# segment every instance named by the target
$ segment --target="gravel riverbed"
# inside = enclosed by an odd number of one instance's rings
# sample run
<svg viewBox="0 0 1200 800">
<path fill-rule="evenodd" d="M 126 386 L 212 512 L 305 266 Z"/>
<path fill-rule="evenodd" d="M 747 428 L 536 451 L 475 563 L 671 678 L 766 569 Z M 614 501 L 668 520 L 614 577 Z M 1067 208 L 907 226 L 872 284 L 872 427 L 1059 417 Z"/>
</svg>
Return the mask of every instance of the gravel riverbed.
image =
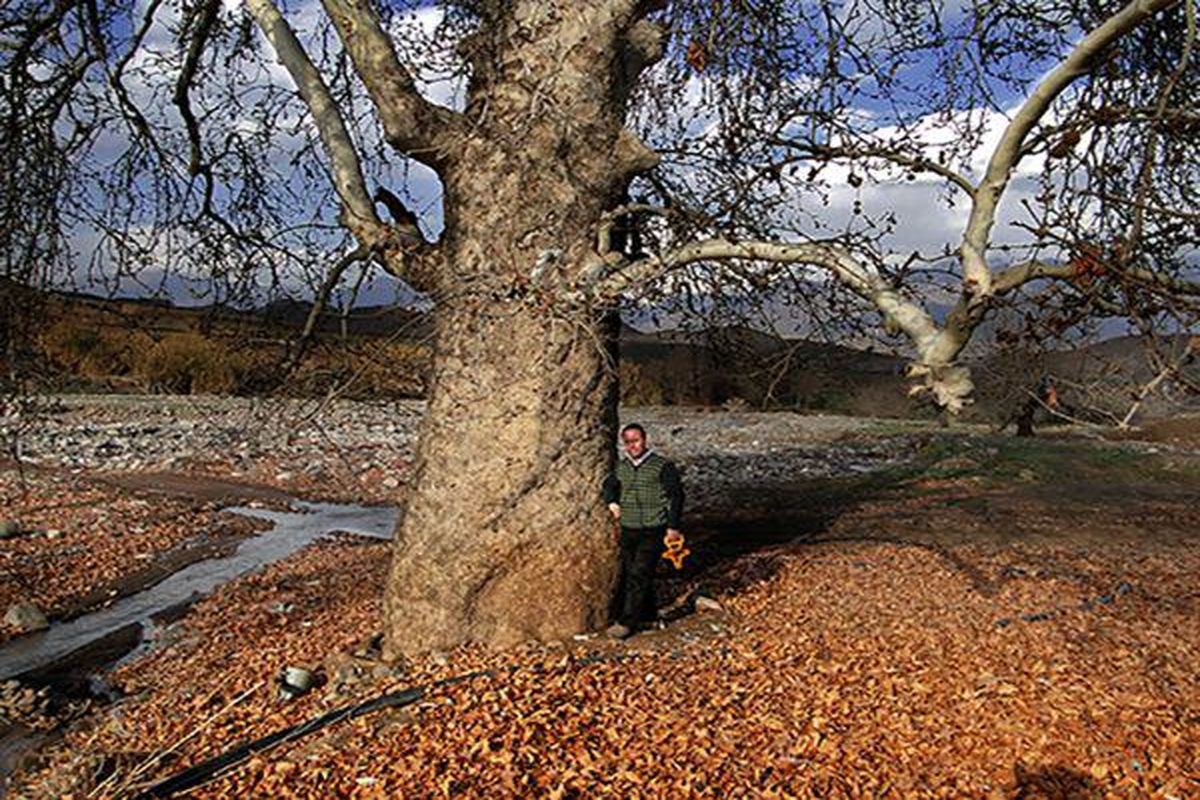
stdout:
<svg viewBox="0 0 1200 800">
<path fill-rule="evenodd" d="M 262 483 L 307 497 L 358 502 L 396 502 L 411 467 L 424 405 L 422 401 L 364 402 L 150 396 L 70 396 L 47 405 L 36 420 L 0 419 L 0 434 L 15 444 L 22 459 L 37 465 L 95 472 L 187 472 Z M 798 478 L 858 474 L 903 462 L 911 456 L 915 436 L 903 435 L 881 438 L 865 435 L 876 422 L 859 418 L 752 412 L 714 412 L 677 406 L 624 409 L 621 420 L 642 422 L 649 431 L 652 445 L 682 465 L 691 507 L 710 506 L 726 486 L 748 483 L 766 484 Z"/>
</svg>

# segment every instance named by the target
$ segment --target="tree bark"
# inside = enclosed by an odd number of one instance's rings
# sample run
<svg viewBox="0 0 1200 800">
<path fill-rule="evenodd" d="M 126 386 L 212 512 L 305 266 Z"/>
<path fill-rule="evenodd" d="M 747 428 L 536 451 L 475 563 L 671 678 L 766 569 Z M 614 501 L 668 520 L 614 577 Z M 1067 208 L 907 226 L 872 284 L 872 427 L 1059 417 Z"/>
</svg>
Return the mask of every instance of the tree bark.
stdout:
<svg viewBox="0 0 1200 800">
<path fill-rule="evenodd" d="M 530 639 L 554 640 L 603 625 L 614 578 L 614 545 L 599 497 L 600 484 L 611 463 L 615 433 L 615 371 L 608 352 L 600 344 L 610 334 L 603 319 L 569 321 L 542 315 L 514 304 L 482 314 L 472 304 L 440 309 L 438 354 L 429 406 L 422 429 L 414 492 L 398 531 L 385 604 L 388 656 L 451 648 L 469 640 L 504 646 Z"/>
<path fill-rule="evenodd" d="M 469 640 L 502 646 L 529 639 L 558 639 L 605 624 L 615 573 L 615 546 L 599 489 L 614 456 L 616 413 L 615 316 L 607 305 L 575 300 L 571 290 L 584 265 L 595 259 L 596 228 L 605 211 L 618 204 L 632 176 L 654 164 L 652 154 L 623 125 L 624 84 L 611 66 L 621 62 L 637 19 L 623 2 L 517 2 L 485 26 L 472 50 L 473 86 L 451 159 L 443 167 L 447 232 L 439 247 L 445 258 L 435 287 L 437 336 L 429 404 L 421 433 L 412 498 L 397 532 L 392 569 L 385 597 L 386 650 L 390 657 L 449 648 Z"/>
</svg>

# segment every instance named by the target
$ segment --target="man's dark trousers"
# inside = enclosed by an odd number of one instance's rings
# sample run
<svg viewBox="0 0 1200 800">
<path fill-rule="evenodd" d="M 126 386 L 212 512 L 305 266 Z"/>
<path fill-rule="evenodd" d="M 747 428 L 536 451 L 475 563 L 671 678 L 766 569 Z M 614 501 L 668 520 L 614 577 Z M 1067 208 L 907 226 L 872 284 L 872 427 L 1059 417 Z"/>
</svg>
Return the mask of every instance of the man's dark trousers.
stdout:
<svg viewBox="0 0 1200 800">
<path fill-rule="evenodd" d="M 621 572 L 618 590 L 619 605 L 617 616 L 619 622 L 631 628 L 654 621 L 656 617 L 656 600 L 654 590 L 654 577 L 663 548 L 666 525 L 647 528 L 620 528 L 620 562 Z"/>
</svg>

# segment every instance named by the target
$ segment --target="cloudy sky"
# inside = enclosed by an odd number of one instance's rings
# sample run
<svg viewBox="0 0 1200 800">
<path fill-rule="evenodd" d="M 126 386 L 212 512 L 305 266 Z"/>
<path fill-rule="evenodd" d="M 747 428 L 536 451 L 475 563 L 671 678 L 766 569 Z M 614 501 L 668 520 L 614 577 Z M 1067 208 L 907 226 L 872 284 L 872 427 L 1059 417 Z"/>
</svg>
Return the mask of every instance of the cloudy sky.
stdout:
<svg viewBox="0 0 1200 800">
<path fill-rule="evenodd" d="M 824 229 L 842 229 L 855 218 L 854 207 L 859 204 L 868 217 L 894 211 L 899 223 L 889 245 L 892 251 L 934 253 L 957 247 L 969 209 L 964 197 L 947 188 L 946 181 L 926 172 L 909 180 L 897 169 L 890 180 L 868 181 L 855 188 L 848 184 L 849 166 L 832 164 L 824 174 L 830 185 L 827 205 L 812 205 L 809 195 L 794 202 L 806 204 L 805 213 L 818 217 Z M 212 302 L 202 270 L 165 275 L 151 262 L 170 259 L 171 251 L 192 246 L 186 233 L 176 231 L 172 236 L 146 243 L 150 267 L 141 278 L 111 276 L 106 281 L 103 258 L 92 260 L 97 278 L 77 281 L 83 289 L 94 288 L 110 293 L 139 295 L 161 290 L 178 302 Z M 442 224 L 440 185 L 434 173 L 416 162 L 399 162 L 377 166 L 375 175 L 399 194 L 419 213 L 423 229 L 430 239 L 440 235 Z M 138 68 L 177 46 L 171 30 L 177 21 L 163 16 L 152 28 L 141 53 L 130 63 L 130 87 L 136 101 L 151 106 L 164 122 L 178 122 L 178 114 L 170 103 L 162 103 L 162 87 L 172 76 Z M 1010 222 L 1021 215 L 1021 201 L 1033 193 L 1031 178 L 1041 165 L 1031 159 L 1023 163 L 1004 200 L 994 237 L 998 243 L 1019 238 Z M 336 303 L 347 299 L 352 287 L 357 286 L 360 305 L 404 301 L 412 298 L 397 282 L 377 273 L 365 282 L 350 272 Z M 337 252 L 311 252 L 297 259 L 312 266 L 303 272 L 284 273 L 283 279 L 266 289 L 304 297 Z M 982 174 L 991 150 L 1007 122 L 1006 113 L 965 108 L 961 113 L 986 116 L 987 134 L 969 162 L 968 177 L 976 180 Z M 432 102 L 458 109 L 464 104 L 464 84 L 426 72 L 420 75 L 419 88 Z M 427 7 L 396 21 L 397 39 L 403 50 L 405 38 L 435 37 L 442 12 Z M 322 17 L 317 0 L 304 0 L 287 5 L 288 20 L 311 45 Z M 281 141 L 277 157 L 280 170 L 310 125 L 298 103 L 289 107 L 295 119 L 285 120 L 280 130 L 290 131 L 291 141 Z M 931 154 L 952 135 L 943 120 L 931 118 L 917 126 L 919 138 Z M 259 70 L 252 78 L 288 92 L 293 88 L 288 74 L 272 59 L 265 59 L 265 75 Z M 121 130 L 113 129 L 96 144 L 99 159 L 122 152 Z M 679 107 L 695 131 L 713 123 L 701 105 Z M 361 119 L 354 132 L 369 152 L 377 145 L 377 129 Z M 95 231 L 77 230 L 74 245 L 83 256 L 95 248 Z M 881 122 L 876 133 L 885 141 L 893 131 Z M 691 97 L 702 104 L 701 76 Z M 228 67 L 242 71 L 233 77 L 247 78 L 248 66 Z M 230 11 L 240 5 L 240 0 L 224 0 Z M 260 123 L 249 118 L 234 124 L 254 126 Z M 1009 113 L 1021 100 L 1013 97 Z"/>
</svg>

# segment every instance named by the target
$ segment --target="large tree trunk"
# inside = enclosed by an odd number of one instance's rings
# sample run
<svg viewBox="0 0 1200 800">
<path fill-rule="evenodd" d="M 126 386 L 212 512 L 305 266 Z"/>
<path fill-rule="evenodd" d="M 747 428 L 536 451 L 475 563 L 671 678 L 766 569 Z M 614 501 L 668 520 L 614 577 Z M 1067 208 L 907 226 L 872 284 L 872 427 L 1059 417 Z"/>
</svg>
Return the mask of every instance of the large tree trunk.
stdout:
<svg viewBox="0 0 1200 800">
<path fill-rule="evenodd" d="M 478 309 L 441 309 L 437 360 L 430 404 L 422 429 L 414 495 L 399 528 L 386 600 L 387 640 L 390 655 L 449 648 L 465 641 L 482 641 L 502 646 L 529 639 L 559 639 L 603 624 L 613 580 L 614 546 L 599 498 L 599 486 L 610 463 L 613 442 L 614 370 L 601 343 L 607 334 L 601 321 L 577 325 L 502 306 L 483 316 Z"/>
<path fill-rule="evenodd" d="M 629 74 L 653 55 L 655 36 L 632 35 L 634 3 L 537 2 L 515 3 L 484 28 L 490 38 L 469 46 L 474 84 L 465 117 L 473 121 L 445 170 L 446 258 L 437 287 L 437 336 L 430 401 L 419 444 L 414 491 L 398 532 L 385 603 L 387 652 L 394 656 L 478 641 L 501 646 L 528 639 L 557 639 L 604 624 L 615 574 L 615 545 L 598 491 L 614 454 L 616 381 L 611 310 L 571 304 L 571 289 L 582 267 L 596 256 L 596 226 L 604 211 L 618 202 L 632 175 L 651 165 L 653 156 L 621 124 Z"/>
<path fill-rule="evenodd" d="M 447 182 L 459 213 L 447 248 L 450 255 L 438 303 L 435 354 L 429 402 L 420 437 L 413 493 L 398 531 L 385 603 L 387 652 L 391 656 L 446 649 L 470 640 L 502 646 L 529 639 L 556 640 L 604 624 L 615 572 L 615 546 L 598 492 L 614 455 L 616 408 L 615 334 L 612 311 L 572 306 L 556 298 L 553 289 L 584 261 L 595 245 L 584 220 L 596 220 L 608 198 L 528 160 L 525 152 L 513 160 L 497 160 L 486 173 L 480 159 Z M 543 289 L 529 275 L 541 270 Z"/>
</svg>

